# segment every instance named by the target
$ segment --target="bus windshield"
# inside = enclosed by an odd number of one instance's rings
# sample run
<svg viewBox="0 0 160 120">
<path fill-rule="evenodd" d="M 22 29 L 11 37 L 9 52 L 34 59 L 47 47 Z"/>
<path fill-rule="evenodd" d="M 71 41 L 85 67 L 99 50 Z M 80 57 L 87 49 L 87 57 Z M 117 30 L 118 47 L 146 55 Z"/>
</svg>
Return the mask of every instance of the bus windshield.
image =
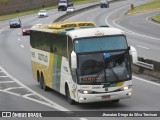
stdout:
<svg viewBox="0 0 160 120">
<path fill-rule="evenodd" d="M 75 52 L 78 53 L 94 52 L 101 51 L 117 50 L 122 49 L 127 49 L 127 46 L 126 37 L 122 35 L 119 35 L 115 36 L 107 36 L 97 37 L 83 38 L 79 38 L 74 40 Z"/>
<path fill-rule="evenodd" d="M 131 69 L 130 71 L 131 65 L 129 55 L 128 47 L 126 39 L 126 37 L 122 35 L 117 35 L 119 36 L 108 36 L 84 38 L 75 39 L 74 41 L 75 51 L 77 53 L 78 63 L 78 80 L 79 84 L 93 84 L 110 83 L 114 83 L 129 80 L 131 79 Z"/>
<path fill-rule="evenodd" d="M 103 53 L 99 52 L 101 53 L 82 54 L 81 54 L 76 55 L 78 56 L 78 80 L 79 84 L 93 84 L 110 83 L 114 83 L 129 80 L 131 79 L 131 74 L 130 65 L 131 67 L 130 61 L 129 54 L 127 50 L 122 50 L 124 51 L 119 51 Z"/>
</svg>

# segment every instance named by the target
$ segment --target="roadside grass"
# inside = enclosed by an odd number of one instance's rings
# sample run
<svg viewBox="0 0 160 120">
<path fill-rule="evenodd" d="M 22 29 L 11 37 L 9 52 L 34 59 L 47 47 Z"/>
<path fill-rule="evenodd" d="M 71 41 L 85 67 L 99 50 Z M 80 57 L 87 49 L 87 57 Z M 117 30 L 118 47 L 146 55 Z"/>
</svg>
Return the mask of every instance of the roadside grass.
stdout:
<svg viewBox="0 0 160 120">
<path fill-rule="evenodd" d="M 129 13 L 130 14 L 132 14 L 140 12 L 148 11 L 153 10 L 160 9 L 160 0 L 154 0 L 150 2 L 136 7 L 135 8 L 130 10 Z"/>
<path fill-rule="evenodd" d="M 0 0 L 0 3 L 8 2 L 8 0 Z"/>
<path fill-rule="evenodd" d="M 40 8 L 32 10 L 22 11 L 15 13 L 8 14 L 4 15 L 0 15 L 0 21 L 8 20 L 9 19 L 22 16 L 31 14 L 35 13 L 39 13 L 37 12 L 41 9 L 44 9 L 49 10 L 57 8 L 57 5 L 55 5 L 53 6 Z M 74 5 L 81 4 L 90 3 L 97 2 L 100 0 L 73 0 Z M 0 0 L 0 4 L 1 2 L 5 2 L 9 0 Z"/>
<path fill-rule="evenodd" d="M 92 2 L 99 2 L 99 0 L 72 0 L 74 3 L 78 4 L 82 4 Z"/>
<path fill-rule="evenodd" d="M 160 23 L 160 14 L 158 14 L 154 16 L 153 15 L 152 20 L 156 21 Z"/>
<path fill-rule="evenodd" d="M 45 9 L 48 10 L 56 8 L 56 6 L 51 6 L 51 7 L 37 8 L 39 9 L 29 10 L 20 12 L 3 15 L 0 15 L 0 21 L 8 20 L 9 19 L 18 17 L 31 14 L 35 13 L 39 13 L 37 12 L 41 9 Z"/>
</svg>

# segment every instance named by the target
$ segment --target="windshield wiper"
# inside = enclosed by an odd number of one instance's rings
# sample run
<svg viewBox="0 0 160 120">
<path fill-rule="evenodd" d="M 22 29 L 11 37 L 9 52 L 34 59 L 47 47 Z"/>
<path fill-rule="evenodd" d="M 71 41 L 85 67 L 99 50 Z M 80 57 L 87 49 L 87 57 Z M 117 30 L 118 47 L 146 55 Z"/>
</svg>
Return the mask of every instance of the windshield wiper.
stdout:
<svg viewBox="0 0 160 120">
<path fill-rule="evenodd" d="M 111 70 L 114 76 L 117 80 L 118 81 L 120 81 L 119 77 L 117 75 L 113 69 L 113 67 L 111 67 L 110 62 L 108 65 L 110 66 L 108 67 L 110 70 L 110 72 Z"/>
<path fill-rule="evenodd" d="M 113 69 L 113 67 L 111 67 L 110 62 L 108 62 L 108 66 L 109 70 L 113 73 L 114 77 L 118 80 L 116 81 L 120 81 L 119 77 L 117 75 Z M 107 66 L 105 62 L 105 59 L 103 55 L 102 53 L 102 55 L 104 63 L 104 67 L 105 65 L 104 70 L 108 67 Z M 118 59 L 118 58 L 114 60 L 112 61 L 114 61 Z M 106 76 L 105 74 L 105 79 L 106 77 Z M 104 73 L 106 74 L 106 72 Z"/>
</svg>

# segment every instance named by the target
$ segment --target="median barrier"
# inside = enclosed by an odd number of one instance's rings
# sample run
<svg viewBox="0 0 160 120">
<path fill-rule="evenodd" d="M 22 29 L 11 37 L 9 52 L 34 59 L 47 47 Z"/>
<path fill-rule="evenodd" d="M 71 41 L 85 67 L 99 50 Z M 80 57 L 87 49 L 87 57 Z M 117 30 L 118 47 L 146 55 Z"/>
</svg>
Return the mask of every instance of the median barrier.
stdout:
<svg viewBox="0 0 160 120">
<path fill-rule="evenodd" d="M 145 59 L 141 57 L 138 57 L 138 62 L 142 62 L 143 64 L 144 65 L 134 64 L 132 66 L 132 71 L 137 74 L 142 74 L 152 77 L 159 79 L 160 79 L 160 62 L 154 61 L 155 60 Z M 148 67 L 149 65 L 149 69 Z M 152 68 L 154 69 L 151 69 Z"/>
</svg>

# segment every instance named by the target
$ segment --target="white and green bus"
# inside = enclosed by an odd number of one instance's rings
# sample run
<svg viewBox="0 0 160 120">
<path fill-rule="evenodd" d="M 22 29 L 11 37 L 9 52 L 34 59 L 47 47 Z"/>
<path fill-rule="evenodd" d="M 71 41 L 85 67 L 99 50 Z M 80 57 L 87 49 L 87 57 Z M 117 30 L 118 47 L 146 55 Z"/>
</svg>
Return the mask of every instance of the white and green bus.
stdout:
<svg viewBox="0 0 160 120">
<path fill-rule="evenodd" d="M 39 83 L 41 88 L 45 90 L 50 88 L 66 96 L 71 104 L 78 102 L 79 103 L 86 103 L 93 102 L 108 101 L 119 102 L 120 99 L 127 98 L 131 97 L 132 87 L 132 78 L 131 63 L 137 62 L 137 54 L 135 48 L 128 46 L 126 37 L 123 31 L 119 29 L 102 26 L 98 28 L 93 22 L 63 22 L 61 23 L 55 23 L 47 25 L 36 25 L 32 27 L 30 35 L 31 55 L 32 66 L 33 76 Z"/>
</svg>

